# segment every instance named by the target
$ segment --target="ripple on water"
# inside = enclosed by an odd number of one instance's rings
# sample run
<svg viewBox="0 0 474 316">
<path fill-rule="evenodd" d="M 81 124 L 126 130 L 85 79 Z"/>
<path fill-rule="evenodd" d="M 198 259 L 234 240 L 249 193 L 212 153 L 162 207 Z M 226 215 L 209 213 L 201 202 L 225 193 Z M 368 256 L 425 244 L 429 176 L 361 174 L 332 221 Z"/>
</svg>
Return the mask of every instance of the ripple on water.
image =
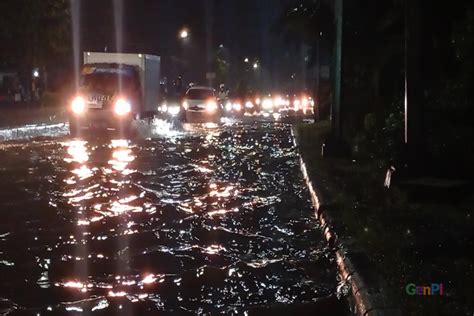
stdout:
<svg viewBox="0 0 474 316">
<path fill-rule="evenodd" d="M 170 133 L 162 126 L 162 132 L 169 136 L 135 141 L 74 141 L 38 143 L 10 147 L 0 152 L 0 161 L 9 161 L 9 167 L 0 171 L 1 178 L 9 177 L 10 184 L 1 184 L 4 194 L 0 194 L 0 208 L 5 214 L 6 221 L 0 222 L 0 272 L 2 305 L 11 309 L 26 308 L 32 311 L 82 312 L 97 311 L 143 311 L 244 312 L 256 307 L 316 301 L 334 296 L 338 285 L 331 255 L 320 235 L 317 221 L 313 218 L 309 196 L 299 170 L 298 157 L 288 126 L 277 124 L 187 127 L 186 132 L 181 134 Z M 47 159 L 30 159 L 37 156 Z M 21 157 L 12 162 L 11 157 Z"/>
</svg>

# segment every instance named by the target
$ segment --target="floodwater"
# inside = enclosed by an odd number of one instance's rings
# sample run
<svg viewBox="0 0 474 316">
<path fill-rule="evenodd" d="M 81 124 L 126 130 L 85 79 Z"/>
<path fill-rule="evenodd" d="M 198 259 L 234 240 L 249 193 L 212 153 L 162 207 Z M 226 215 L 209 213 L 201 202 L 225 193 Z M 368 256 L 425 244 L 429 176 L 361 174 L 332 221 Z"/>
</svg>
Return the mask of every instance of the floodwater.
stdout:
<svg viewBox="0 0 474 316">
<path fill-rule="evenodd" d="M 113 140 L 107 137 L 73 141 L 63 134 L 63 127 L 59 127 L 59 136 L 0 141 L 0 314 L 21 315 L 112 315 L 225 314 L 251 315 L 310 312 L 314 315 L 346 315 L 345 298 L 338 299 L 338 279 L 333 255 L 323 238 L 309 200 L 309 195 L 300 171 L 299 160 L 289 125 L 277 123 L 235 124 L 216 126 L 197 126 L 132 140 Z"/>
</svg>

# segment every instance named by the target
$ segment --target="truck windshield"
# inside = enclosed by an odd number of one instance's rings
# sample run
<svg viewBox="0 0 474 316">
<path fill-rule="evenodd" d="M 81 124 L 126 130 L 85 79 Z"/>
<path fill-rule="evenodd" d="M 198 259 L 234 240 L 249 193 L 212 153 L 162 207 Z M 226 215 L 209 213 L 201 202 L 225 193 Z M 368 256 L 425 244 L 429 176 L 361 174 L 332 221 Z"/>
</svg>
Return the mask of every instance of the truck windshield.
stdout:
<svg viewBox="0 0 474 316">
<path fill-rule="evenodd" d="M 83 76 L 82 82 L 82 86 L 87 89 L 93 91 L 97 93 L 109 94 L 113 94 L 120 90 L 120 85 L 122 90 L 128 91 L 136 88 L 136 82 L 132 76 L 109 73 L 96 73 Z"/>
<path fill-rule="evenodd" d="M 191 89 L 186 93 L 186 97 L 190 99 L 193 99 L 202 100 L 214 97 L 214 93 L 213 90 L 207 89 Z"/>
</svg>

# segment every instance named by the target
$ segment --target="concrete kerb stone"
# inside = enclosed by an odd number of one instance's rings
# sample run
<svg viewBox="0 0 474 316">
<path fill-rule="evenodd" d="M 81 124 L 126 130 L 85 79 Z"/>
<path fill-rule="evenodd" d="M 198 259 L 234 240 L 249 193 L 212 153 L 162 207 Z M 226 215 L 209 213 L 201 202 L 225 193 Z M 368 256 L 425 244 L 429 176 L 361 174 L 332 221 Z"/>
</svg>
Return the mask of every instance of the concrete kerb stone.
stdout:
<svg viewBox="0 0 474 316">
<path fill-rule="evenodd" d="M 398 315 L 402 315 L 398 309 L 391 309 L 390 307 L 382 306 L 381 302 L 371 295 L 371 293 L 380 293 L 380 291 L 373 289 L 369 289 L 360 275 L 355 269 L 350 259 L 344 253 L 342 244 L 335 252 L 340 278 L 350 285 L 351 292 L 350 299 L 353 310 L 356 315 L 363 316 Z M 321 224 L 322 230 L 327 242 L 331 247 L 335 247 L 337 243 L 341 244 L 331 226 L 330 215 L 325 211 L 321 209 L 321 197 L 315 189 L 307 171 L 306 164 L 300 155 L 300 163 L 301 171 L 310 193 L 312 205 L 316 215 Z M 292 135 L 296 146 L 298 146 L 295 130 L 292 128 Z"/>
</svg>

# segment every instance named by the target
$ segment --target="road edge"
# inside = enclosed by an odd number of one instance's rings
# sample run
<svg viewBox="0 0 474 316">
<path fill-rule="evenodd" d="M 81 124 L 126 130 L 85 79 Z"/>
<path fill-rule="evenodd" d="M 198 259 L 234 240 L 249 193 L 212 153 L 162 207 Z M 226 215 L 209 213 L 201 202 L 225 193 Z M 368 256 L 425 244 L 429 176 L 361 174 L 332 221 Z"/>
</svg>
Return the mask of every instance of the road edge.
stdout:
<svg viewBox="0 0 474 316">
<path fill-rule="evenodd" d="M 362 316 L 376 316 L 401 315 L 401 311 L 397 308 L 389 307 L 381 302 L 386 301 L 377 294 L 371 293 L 380 293 L 380 289 L 374 289 L 367 286 L 362 277 L 356 270 L 353 263 L 345 254 L 343 242 L 338 237 L 331 224 L 331 218 L 329 214 L 321 208 L 321 196 L 314 187 L 313 183 L 307 170 L 306 164 L 299 149 L 297 131 L 293 125 L 291 131 L 292 138 L 297 150 L 300 162 L 300 169 L 307 186 L 310 193 L 312 206 L 315 212 L 316 218 L 320 221 L 323 235 L 330 246 L 337 246 L 337 250 L 335 251 L 336 261 L 341 279 L 350 286 L 350 292 L 349 303 L 352 311 L 355 315 Z"/>
</svg>

